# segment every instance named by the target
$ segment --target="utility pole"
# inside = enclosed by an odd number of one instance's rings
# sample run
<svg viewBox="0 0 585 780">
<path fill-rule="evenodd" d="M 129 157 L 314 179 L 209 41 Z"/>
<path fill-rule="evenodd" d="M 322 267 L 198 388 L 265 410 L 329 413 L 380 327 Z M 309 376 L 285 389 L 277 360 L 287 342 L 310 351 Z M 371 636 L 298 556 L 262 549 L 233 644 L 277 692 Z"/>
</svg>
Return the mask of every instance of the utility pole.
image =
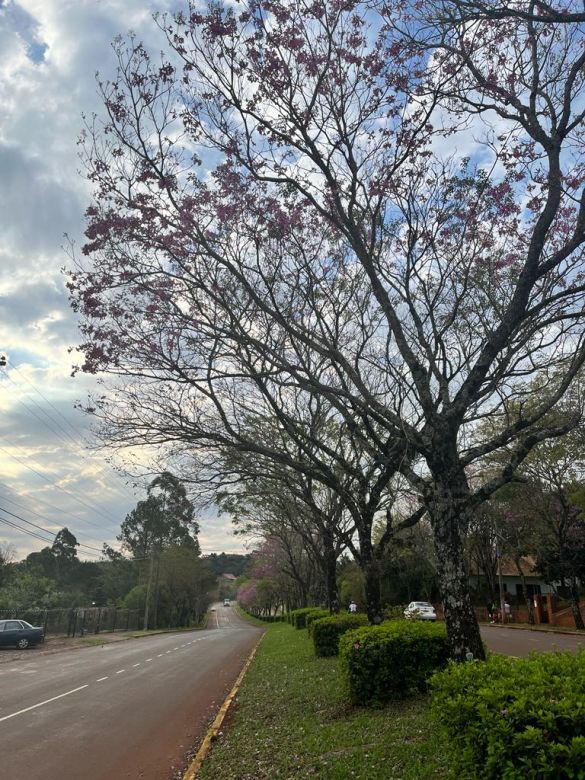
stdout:
<svg viewBox="0 0 585 780">
<path fill-rule="evenodd" d="M 147 586 L 146 601 L 144 615 L 143 631 L 148 629 L 149 611 L 153 578 L 154 568 L 155 553 L 154 538 L 151 549 L 149 573 Z"/>
</svg>

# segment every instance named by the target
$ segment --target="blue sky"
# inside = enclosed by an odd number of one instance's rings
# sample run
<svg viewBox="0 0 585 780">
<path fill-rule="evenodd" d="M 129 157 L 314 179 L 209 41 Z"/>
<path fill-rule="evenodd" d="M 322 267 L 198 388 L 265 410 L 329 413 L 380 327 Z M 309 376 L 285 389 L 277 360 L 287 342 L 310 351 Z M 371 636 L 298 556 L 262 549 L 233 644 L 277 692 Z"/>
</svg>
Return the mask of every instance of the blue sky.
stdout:
<svg viewBox="0 0 585 780">
<path fill-rule="evenodd" d="M 0 0 L 0 355 L 7 356 L 7 367 L 0 369 L 0 503 L 0 543 L 13 545 L 18 559 L 48 543 L 13 527 L 9 523 L 46 537 L 36 526 L 55 532 L 66 524 L 86 546 L 87 557 L 105 541 L 113 544 L 122 519 L 144 493 L 132 491 L 106 461 L 104 454 L 89 453 L 84 443 L 91 440 L 88 420 L 73 408 L 76 399 L 83 399 L 94 386 L 93 377 L 71 377 L 72 356 L 68 349 L 79 341 L 75 318 L 68 305 L 61 268 L 69 261 L 62 247 L 65 233 L 78 242 L 83 232 L 83 213 L 90 198 L 86 182 L 79 174 L 76 141 L 82 125 L 81 115 L 100 109 L 94 80 L 97 71 L 107 78 L 114 68 L 110 44 L 115 35 L 131 30 L 153 48 L 161 48 L 160 32 L 152 20 L 152 12 L 168 10 L 177 3 L 172 0 L 75 0 Z M 200 539 L 203 551 L 242 551 L 240 540 L 231 535 L 228 519 L 202 519 Z"/>
</svg>

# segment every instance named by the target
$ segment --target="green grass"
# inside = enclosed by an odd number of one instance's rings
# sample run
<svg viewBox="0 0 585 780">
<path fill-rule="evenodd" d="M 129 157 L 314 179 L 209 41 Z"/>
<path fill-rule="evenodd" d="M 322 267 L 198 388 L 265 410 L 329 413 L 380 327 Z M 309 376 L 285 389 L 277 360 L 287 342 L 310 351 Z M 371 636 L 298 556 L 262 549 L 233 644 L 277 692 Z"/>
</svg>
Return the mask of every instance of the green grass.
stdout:
<svg viewBox="0 0 585 780">
<path fill-rule="evenodd" d="M 332 780 L 419 780 L 450 777 L 445 756 L 445 746 L 430 718 L 428 697 L 422 697 L 393 704 L 379 711 L 348 706 L 344 697 L 339 679 L 337 658 L 316 658 L 306 631 L 295 631 L 289 624 L 270 624 L 241 687 L 236 703 L 198 776 L 202 780 L 247 780 L 317 778 Z"/>
</svg>

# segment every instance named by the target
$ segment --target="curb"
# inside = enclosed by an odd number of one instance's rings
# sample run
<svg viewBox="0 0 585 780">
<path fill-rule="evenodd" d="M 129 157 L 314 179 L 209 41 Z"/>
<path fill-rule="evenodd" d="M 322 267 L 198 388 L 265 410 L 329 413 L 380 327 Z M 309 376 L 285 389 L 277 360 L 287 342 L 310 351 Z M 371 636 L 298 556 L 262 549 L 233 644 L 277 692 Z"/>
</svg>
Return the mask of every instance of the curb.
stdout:
<svg viewBox="0 0 585 780">
<path fill-rule="evenodd" d="M 550 628 L 539 628 L 532 626 L 529 624 L 505 624 L 507 625 L 498 624 L 480 623 L 480 627 L 498 628 L 502 628 L 514 630 L 525 630 L 538 633 L 574 636 L 579 636 L 585 638 L 585 632 L 573 630 L 555 630 L 554 626 Z"/>
<path fill-rule="evenodd" d="M 212 742 L 215 739 L 232 702 L 237 693 L 245 675 L 265 634 L 262 635 L 253 649 L 231 690 L 221 707 L 216 717 L 208 730 L 204 739 L 197 753 L 182 776 L 182 780 L 195 780 L 198 772 L 211 747 Z"/>
</svg>

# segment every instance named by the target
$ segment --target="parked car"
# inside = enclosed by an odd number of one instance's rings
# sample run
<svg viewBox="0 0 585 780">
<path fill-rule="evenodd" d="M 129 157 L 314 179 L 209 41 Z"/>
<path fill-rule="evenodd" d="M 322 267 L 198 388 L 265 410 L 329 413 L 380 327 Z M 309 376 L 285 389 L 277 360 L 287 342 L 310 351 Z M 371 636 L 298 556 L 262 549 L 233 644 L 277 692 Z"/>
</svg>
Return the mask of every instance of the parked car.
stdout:
<svg viewBox="0 0 585 780">
<path fill-rule="evenodd" d="M 435 621 L 437 618 L 433 605 L 428 602 L 420 601 L 413 601 L 408 605 L 404 611 L 404 617 L 408 619 L 417 619 Z"/>
<path fill-rule="evenodd" d="M 230 606 L 230 600 L 229 598 L 225 598 L 223 604 L 225 606 Z"/>
<path fill-rule="evenodd" d="M 44 629 L 41 627 L 35 627 L 23 620 L 0 620 L 0 645 L 15 646 L 20 649 L 24 649 L 44 641 Z"/>
</svg>

